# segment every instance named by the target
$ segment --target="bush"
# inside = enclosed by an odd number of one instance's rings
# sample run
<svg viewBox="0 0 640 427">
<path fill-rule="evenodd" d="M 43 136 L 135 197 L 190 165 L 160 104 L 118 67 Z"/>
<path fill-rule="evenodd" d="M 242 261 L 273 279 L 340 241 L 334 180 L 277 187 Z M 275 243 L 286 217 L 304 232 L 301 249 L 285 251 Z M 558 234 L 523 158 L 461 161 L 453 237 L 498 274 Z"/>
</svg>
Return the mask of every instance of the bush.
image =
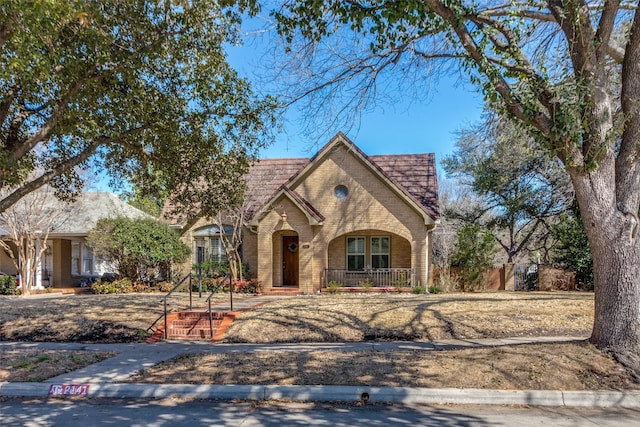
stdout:
<svg viewBox="0 0 640 427">
<path fill-rule="evenodd" d="M 437 286 L 433 285 L 435 286 L 431 286 L 428 288 L 429 292 L 429 293 L 438 294 L 443 292 L 443 290 L 441 287 Z"/>
<path fill-rule="evenodd" d="M 484 229 L 479 224 L 466 224 L 457 230 L 457 247 L 451 258 L 451 266 L 460 268 L 460 290 L 464 292 L 469 291 L 474 291 L 484 287 L 484 278 L 483 274 L 484 270 L 492 266 L 492 261 L 495 250 L 495 239 L 488 230 Z"/>
<path fill-rule="evenodd" d="M 200 264 L 200 270 L 203 277 L 217 278 L 226 276 L 230 272 L 229 261 L 205 261 Z M 243 277 L 249 277 L 249 265 L 243 262 L 242 267 L 242 273 Z M 192 265 L 192 273 L 196 278 L 199 273 L 199 268 L 197 262 Z"/>
<path fill-rule="evenodd" d="M 17 287 L 17 285 L 15 277 L 6 275 L 2 275 L 0 278 L 0 295 L 17 295 L 21 292 Z"/>
<path fill-rule="evenodd" d="M 332 280 L 333 281 L 328 282 L 327 287 L 327 292 L 334 294 L 338 292 L 342 287 L 343 285 L 340 283 L 336 281 Z"/>
<path fill-rule="evenodd" d="M 367 279 L 358 283 L 359 287 L 360 287 L 366 292 L 370 292 L 374 284 L 368 277 Z"/>
<path fill-rule="evenodd" d="M 164 293 L 171 291 L 175 285 L 175 284 L 166 281 L 162 281 L 155 284 L 152 288 L 152 290 L 153 290 Z"/>
<path fill-rule="evenodd" d="M 121 294 L 130 293 L 134 292 L 134 283 L 130 280 L 132 279 L 124 278 L 111 282 L 99 280 L 95 282 L 91 285 L 92 291 L 97 294 Z"/>
<path fill-rule="evenodd" d="M 136 281 L 137 282 L 133 282 L 132 287 L 132 292 L 137 293 L 146 293 L 151 291 L 151 287 L 148 283 Z"/>
<path fill-rule="evenodd" d="M 87 239 L 88 246 L 92 248 L 96 256 L 101 256 L 107 261 L 114 262 L 118 267 L 118 274 L 123 277 L 131 277 L 141 281 L 167 272 L 171 264 L 183 262 L 191 251 L 180 239 L 177 233 L 167 225 L 154 219 L 131 219 L 119 217 L 121 218 L 101 218 L 96 225 L 89 233 Z"/>
<path fill-rule="evenodd" d="M 226 280 L 222 277 L 213 278 L 211 277 L 202 277 L 202 292 L 209 293 L 213 292 L 218 293 L 225 291 L 225 288 L 228 292 L 228 280 Z M 192 281 L 192 291 L 199 292 L 199 287 L 200 285 L 197 277 L 194 277 Z M 222 283 L 224 280 L 224 284 Z"/>
<path fill-rule="evenodd" d="M 456 271 L 452 271 L 448 266 L 440 271 L 436 279 L 436 283 L 433 287 L 440 289 L 440 293 L 445 292 L 453 292 L 459 290 L 461 286 L 459 276 Z M 430 291 L 430 293 L 436 293 L 431 291 Z"/>
<path fill-rule="evenodd" d="M 412 293 L 415 294 L 425 294 L 426 292 L 426 288 L 422 286 L 416 286 L 412 287 Z"/>
<path fill-rule="evenodd" d="M 401 292 L 404 287 L 408 286 L 409 282 L 406 277 L 404 273 L 400 273 L 400 274 L 397 280 L 395 280 L 391 281 L 391 285 L 394 287 L 396 292 Z"/>
<path fill-rule="evenodd" d="M 238 280 L 234 284 L 234 291 L 238 293 L 255 294 L 262 294 L 262 282 L 255 278 L 253 278 L 248 281 L 243 280 L 243 281 Z"/>
</svg>

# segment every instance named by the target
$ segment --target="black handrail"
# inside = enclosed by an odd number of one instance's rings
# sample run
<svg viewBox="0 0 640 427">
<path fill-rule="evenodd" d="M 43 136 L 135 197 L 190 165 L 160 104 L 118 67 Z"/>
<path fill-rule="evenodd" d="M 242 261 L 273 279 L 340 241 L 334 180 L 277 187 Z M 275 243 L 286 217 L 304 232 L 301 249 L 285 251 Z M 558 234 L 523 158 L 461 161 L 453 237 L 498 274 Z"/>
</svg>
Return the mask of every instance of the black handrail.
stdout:
<svg viewBox="0 0 640 427">
<path fill-rule="evenodd" d="M 189 279 L 189 302 L 190 300 L 189 310 L 192 311 L 192 276 L 190 272 L 187 276 L 186 276 L 165 295 L 162 299 L 164 306 L 164 339 L 166 340 L 168 336 L 167 304 L 167 300 L 169 296 L 185 282 L 185 280 Z"/>
<path fill-rule="evenodd" d="M 208 304 L 208 315 L 210 330 L 210 336 L 213 341 L 213 331 L 212 318 L 211 299 L 213 295 L 218 290 L 213 289 L 210 294 L 206 300 Z M 233 285 L 232 280 L 231 273 L 227 273 L 224 277 L 220 283 L 223 287 L 224 282 L 227 278 L 229 279 L 230 299 L 230 310 L 233 311 Z"/>
</svg>

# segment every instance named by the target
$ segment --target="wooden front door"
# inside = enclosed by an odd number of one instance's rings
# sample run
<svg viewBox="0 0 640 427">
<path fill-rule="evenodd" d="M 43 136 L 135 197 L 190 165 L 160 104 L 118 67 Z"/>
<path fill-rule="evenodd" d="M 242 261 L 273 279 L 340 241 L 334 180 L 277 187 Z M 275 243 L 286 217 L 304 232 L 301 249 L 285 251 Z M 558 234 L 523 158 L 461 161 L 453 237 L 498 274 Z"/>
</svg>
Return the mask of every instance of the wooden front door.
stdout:
<svg viewBox="0 0 640 427">
<path fill-rule="evenodd" d="M 283 281 L 282 286 L 297 287 L 299 286 L 298 280 L 299 274 L 299 259 L 298 252 L 299 254 L 298 236 L 283 236 Z"/>
</svg>

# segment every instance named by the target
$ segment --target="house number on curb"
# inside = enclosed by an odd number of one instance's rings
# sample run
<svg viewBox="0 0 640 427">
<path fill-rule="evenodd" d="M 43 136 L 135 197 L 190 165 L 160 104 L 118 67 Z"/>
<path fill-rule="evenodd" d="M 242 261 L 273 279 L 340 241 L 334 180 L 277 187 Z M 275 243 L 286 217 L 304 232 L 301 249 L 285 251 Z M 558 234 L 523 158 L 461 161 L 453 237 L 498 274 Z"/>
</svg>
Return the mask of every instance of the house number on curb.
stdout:
<svg viewBox="0 0 640 427">
<path fill-rule="evenodd" d="M 49 396 L 87 396 L 89 391 L 89 384 L 52 384 L 49 389 Z"/>
</svg>

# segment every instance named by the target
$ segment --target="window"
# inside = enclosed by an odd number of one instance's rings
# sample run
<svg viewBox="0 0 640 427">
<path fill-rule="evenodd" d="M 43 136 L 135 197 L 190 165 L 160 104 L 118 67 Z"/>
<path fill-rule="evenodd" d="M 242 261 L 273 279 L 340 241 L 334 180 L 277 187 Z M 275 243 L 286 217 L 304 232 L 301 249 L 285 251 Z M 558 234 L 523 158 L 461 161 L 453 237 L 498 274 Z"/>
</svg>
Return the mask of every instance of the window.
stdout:
<svg viewBox="0 0 640 427">
<path fill-rule="evenodd" d="M 92 275 L 93 273 L 93 267 L 94 259 L 92 250 L 85 245 L 81 245 L 83 246 L 83 267 L 82 274 L 85 275 Z"/>
<path fill-rule="evenodd" d="M 194 262 L 198 264 L 205 262 L 226 262 L 227 260 L 226 252 L 220 234 L 220 228 L 216 225 L 209 225 L 196 230 L 193 234 L 195 245 L 194 258 Z M 225 235 L 230 238 L 234 231 L 233 227 L 228 226 L 224 226 L 222 230 Z M 238 250 L 241 255 L 241 245 Z"/>
<path fill-rule="evenodd" d="M 390 247 L 389 241 L 389 237 L 371 237 L 371 264 L 372 268 L 377 269 L 385 269 L 390 267 L 389 259 Z"/>
<path fill-rule="evenodd" d="M 335 197 L 339 199 L 343 199 L 347 197 L 349 193 L 348 188 L 343 185 L 339 185 L 334 188 L 334 193 Z"/>
<path fill-rule="evenodd" d="M 196 246 L 195 255 L 196 257 L 195 262 L 198 264 L 205 262 L 206 258 L 206 249 L 204 245 L 205 245 L 205 239 L 201 238 L 197 238 L 195 242 Z"/>
<path fill-rule="evenodd" d="M 80 243 L 78 242 L 72 242 L 71 245 L 72 260 L 71 267 L 71 274 L 75 275 L 79 275 L 80 269 Z"/>
<path fill-rule="evenodd" d="M 221 262 L 227 261 L 226 253 L 220 237 L 216 236 L 217 237 L 211 237 L 210 240 L 211 248 L 210 257 L 210 261 Z"/>
<path fill-rule="evenodd" d="M 351 271 L 358 270 L 364 270 L 365 252 L 365 237 L 347 237 L 347 269 Z"/>
<path fill-rule="evenodd" d="M 93 275 L 95 271 L 94 264 L 94 255 L 91 249 L 82 242 L 75 241 L 71 243 L 71 275 Z"/>
</svg>

